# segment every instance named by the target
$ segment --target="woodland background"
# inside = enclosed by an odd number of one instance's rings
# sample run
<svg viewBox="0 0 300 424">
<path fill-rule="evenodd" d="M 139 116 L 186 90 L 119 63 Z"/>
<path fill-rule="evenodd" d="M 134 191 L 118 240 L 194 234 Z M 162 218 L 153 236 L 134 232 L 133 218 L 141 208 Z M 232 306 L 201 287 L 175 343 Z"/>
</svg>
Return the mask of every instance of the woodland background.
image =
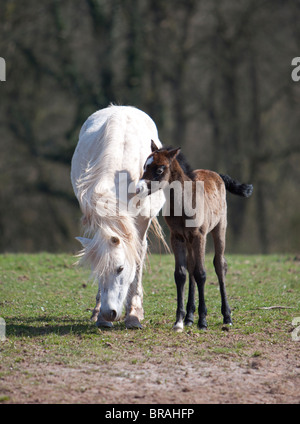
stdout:
<svg viewBox="0 0 300 424">
<path fill-rule="evenodd" d="M 111 103 L 133 105 L 147 112 L 156 123 L 161 141 L 167 145 L 180 146 L 194 168 L 207 168 L 230 175 L 241 181 L 254 183 L 254 193 L 250 199 L 241 199 L 228 194 L 228 225 L 227 251 L 245 253 L 299 252 L 300 244 L 299 152 L 300 118 L 300 84 L 291 79 L 291 60 L 300 55 L 300 0 L 67 0 L 46 0 L 34 1 L 0 0 L 0 56 L 6 59 L 6 82 L 0 82 L 0 252 L 73 251 L 80 247 L 74 239 L 79 233 L 80 210 L 70 184 L 70 163 L 81 126 L 89 115 Z M 152 251 L 160 250 L 153 240 Z"/>
</svg>

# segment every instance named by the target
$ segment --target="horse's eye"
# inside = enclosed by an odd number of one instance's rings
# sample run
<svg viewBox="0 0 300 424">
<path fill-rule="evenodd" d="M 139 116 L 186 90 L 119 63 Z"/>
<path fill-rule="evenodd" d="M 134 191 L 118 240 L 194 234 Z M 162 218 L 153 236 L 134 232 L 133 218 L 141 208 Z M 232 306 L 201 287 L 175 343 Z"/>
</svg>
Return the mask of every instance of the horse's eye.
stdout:
<svg viewBox="0 0 300 424">
<path fill-rule="evenodd" d="M 157 169 L 156 172 L 159 176 L 160 175 L 164 172 L 164 167 L 161 167 Z"/>
<path fill-rule="evenodd" d="M 119 274 L 123 271 L 124 267 L 125 266 L 119 266 L 117 270 L 117 274 Z"/>
</svg>

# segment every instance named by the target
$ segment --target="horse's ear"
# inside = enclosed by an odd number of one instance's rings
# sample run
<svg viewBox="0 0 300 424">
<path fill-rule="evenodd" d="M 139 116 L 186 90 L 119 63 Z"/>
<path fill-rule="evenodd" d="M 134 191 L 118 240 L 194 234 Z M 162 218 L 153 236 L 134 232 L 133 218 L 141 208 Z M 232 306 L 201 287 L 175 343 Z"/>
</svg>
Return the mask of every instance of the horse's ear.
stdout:
<svg viewBox="0 0 300 424">
<path fill-rule="evenodd" d="M 169 151 L 168 151 L 167 155 L 170 160 L 172 160 L 176 158 L 176 157 L 180 152 L 181 148 L 179 147 L 174 149 L 173 149 Z"/>
<path fill-rule="evenodd" d="M 91 240 L 92 239 L 81 237 L 75 237 L 75 239 L 79 241 L 84 248 L 85 248 L 90 244 Z"/>
<path fill-rule="evenodd" d="M 130 242 L 131 241 L 133 237 L 131 233 L 127 233 L 123 235 L 125 236 L 123 237 L 128 241 L 126 242 Z"/>
<path fill-rule="evenodd" d="M 153 140 L 151 140 L 151 149 L 153 153 L 155 151 L 158 150 L 158 148 Z"/>
</svg>

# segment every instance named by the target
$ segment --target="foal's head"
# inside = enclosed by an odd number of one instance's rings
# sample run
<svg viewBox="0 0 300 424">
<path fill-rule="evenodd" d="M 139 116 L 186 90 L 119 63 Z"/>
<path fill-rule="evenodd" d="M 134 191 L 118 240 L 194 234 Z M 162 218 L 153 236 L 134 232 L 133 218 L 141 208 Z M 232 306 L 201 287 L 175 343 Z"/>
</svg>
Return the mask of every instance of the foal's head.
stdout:
<svg viewBox="0 0 300 424">
<path fill-rule="evenodd" d="M 170 149 L 172 150 L 161 148 L 163 149 L 158 149 L 154 142 L 151 140 L 151 146 L 152 152 L 147 159 L 145 163 L 142 176 L 137 185 L 136 189 L 136 193 L 140 195 L 145 196 L 153 193 L 159 190 L 164 188 L 170 180 L 172 163 L 180 151 L 180 148 Z"/>
</svg>

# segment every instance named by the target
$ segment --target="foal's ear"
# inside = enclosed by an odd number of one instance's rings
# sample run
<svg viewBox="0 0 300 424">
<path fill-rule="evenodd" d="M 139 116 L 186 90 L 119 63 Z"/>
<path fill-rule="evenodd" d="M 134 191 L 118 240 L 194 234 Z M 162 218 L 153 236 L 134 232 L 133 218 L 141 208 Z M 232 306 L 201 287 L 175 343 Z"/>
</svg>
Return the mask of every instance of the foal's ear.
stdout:
<svg viewBox="0 0 300 424">
<path fill-rule="evenodd" d="M 174 149 L 173 149 L 169 151 L 168 151 L 167 155 L 170 160 L 172 160 L 176 158 L 176 157 L 180 152 L 181 148 L 179 147 Z"/>
<path fill-rule="evenodd" d="M 151 140 L 151 151 L 153 152 L 157 150 L 158 150 L 158 148 L 153 140 Z"/>
</svg>

